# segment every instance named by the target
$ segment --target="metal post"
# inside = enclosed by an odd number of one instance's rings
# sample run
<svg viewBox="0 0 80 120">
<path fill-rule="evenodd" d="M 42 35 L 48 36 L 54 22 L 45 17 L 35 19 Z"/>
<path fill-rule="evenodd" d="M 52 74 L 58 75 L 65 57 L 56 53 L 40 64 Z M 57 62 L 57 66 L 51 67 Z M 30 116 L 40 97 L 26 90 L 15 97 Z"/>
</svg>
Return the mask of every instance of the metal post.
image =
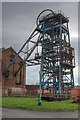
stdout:
<svg viewBox="0 0 80 120">
<path fill-rule="evenodd" d="M 62 26 L 61 28 L 62 21 L 62 17 L 60 17 L 60 52 L 59 56 L 60 58 L 59 71 L 59 91 L 60 95 L 62 91 L 61 80 L 61 71 L 62 73 L 61 66 L 61 46 L 62 42 L 61 44 L 62 36 Z"/>
<path fill-rule="evenodd" d="M 42 93 L 38 94 L 38 106 L 42 106 L 42 99 L 41 101 L 42 94 L 40 94 Z M 40 75 L 40 79 L 39 88 L 41 91 L 41 80 L 42 78 L 41 71 L 39 73 Z"/>
<path fill-rule="evenodd" d="M 40 79 L 39 88 L 41 91 L 42 88 L 41 83 L 43 79 L 43 50 L 44 42 L 43 44 L 44 40 L 44 31 L 43 29 L 43 35 L 42 46 L 42 51 L 41 60 L 40 73 Z M 42 93 L 40 93 L 39 96 L 38 105 L 41 106 L 42 106 L 42 102 L 41 97 L 42 97 Z M 42 26 L 44 30 L 44 28 L 44 22 L 43 22 Z"/>
</svg>

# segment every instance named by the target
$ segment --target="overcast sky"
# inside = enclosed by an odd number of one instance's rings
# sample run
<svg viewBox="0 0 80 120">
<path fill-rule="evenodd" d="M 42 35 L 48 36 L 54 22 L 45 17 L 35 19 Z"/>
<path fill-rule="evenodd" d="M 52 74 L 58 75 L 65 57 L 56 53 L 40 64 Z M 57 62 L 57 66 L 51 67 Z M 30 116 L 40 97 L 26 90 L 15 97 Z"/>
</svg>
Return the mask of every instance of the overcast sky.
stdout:
<svg viewBox="0 0 80 120">
<path fill-rule="evenodd" d="M 74 70 L 74 75 L 75 81 L 77 84 L 78 78 L 78 3 L 68 2 L 58 3 L 60 2 L 54 2 L 50 3 L 44 2 L 37 3 L 31 2 L 32 3 L 26 2 L 15 2 L 11 3 L 6 2 L 2 3 L 2 36 L 2 46 L 7 48 L 8 47 L 12 46 L 16 51 L 18 51 L 24 43 L 28 37 L 35 27 L 36 26 L 35 22 L 38 15 L 41 11 L 48 8 L 54 10 L 52 11 L 56 11 L 61 10 L 65 15 L 70 17 L 70 19 L 69 26 L 70 30 L 71 46 L 75 48 L 76 60 L 76 68 Z M 39 74 L 38 76 L 39 70 L 39 66 L 35 66 L 37 67 L 28 67 L 27 72 L 27 83 L 29 84 L 33 84 L 39 81 Z"/>
</svg>

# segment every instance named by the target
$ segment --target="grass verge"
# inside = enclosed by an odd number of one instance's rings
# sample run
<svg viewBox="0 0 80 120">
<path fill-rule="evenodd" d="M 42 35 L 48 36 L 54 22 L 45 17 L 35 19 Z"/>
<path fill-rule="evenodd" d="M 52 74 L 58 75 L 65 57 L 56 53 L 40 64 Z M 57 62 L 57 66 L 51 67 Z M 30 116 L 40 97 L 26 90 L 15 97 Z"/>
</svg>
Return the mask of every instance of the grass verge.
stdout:
<svg viewBox="0 0 80 120">
<path fill-rule="evenodd" d="M 3 97 L 2 100 L 2 105 L 3 107 L 14 108 L 20 108 L 30 110 L 46 111 L 69 111 L 80 110 L 80 105 L 76 104 L 77 103 L 72 103 L 72 101 L 71 100 L 59 101 L 48 102 L 46 101 L 42 101 L 42 106 L 38 106 L 37 103 L 38 105 L 38 99 L 36 98 L 19 98 L 13 97 L 15 98 L 11 97 Z M 1 102 L 1 97 L 0 100 Z M 1 107 L 1 103 L 0 105 Z"/>
</svg>

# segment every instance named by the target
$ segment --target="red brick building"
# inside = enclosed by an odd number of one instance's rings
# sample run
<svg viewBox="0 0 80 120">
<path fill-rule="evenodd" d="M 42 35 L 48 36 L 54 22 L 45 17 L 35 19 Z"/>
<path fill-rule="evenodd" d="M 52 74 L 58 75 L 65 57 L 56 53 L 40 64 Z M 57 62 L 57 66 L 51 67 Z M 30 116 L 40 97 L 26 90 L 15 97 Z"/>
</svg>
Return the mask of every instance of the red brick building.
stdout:
<svg viewBox="0 0 80 120">
<path fill-rule="evenodd" d="M 20 68 L 20 63 L 24 60 L 19 56 L 18 56 L 15 63 L 10 67 L 9 72 L 9 76 L 6 76 L 6 77 L 2 74 L 2 95 L 5 96 L 25 96 L 26 94 L 25 84 L 26 80 L 26 63 L 22 68 L 15 77 L 14 73 L 18 70 L 19 66 Z M 2 69 L 2 73 L 3 73 L 3 72 L 12 61 L 17 53 L 15 51 L 12 47 L 5 49 L 2 49 L 2 51 L 0 51 L 0 56 L 2 52 L 2 60 L 0 60 L 0 64 Z"/>
<path fill-rule="evenodd" d="M 34 97 L 38 96 L 38 93 L 39 85 L 27 85 L 25 86 L 27 91 L 27 96 L 34 96 Z"/>
<path fill-rule="evenodd" d="M 2 95 L 2 71 L 1 67 L 2 55 L 0 51 L 0 98 Z"/>
</svg>

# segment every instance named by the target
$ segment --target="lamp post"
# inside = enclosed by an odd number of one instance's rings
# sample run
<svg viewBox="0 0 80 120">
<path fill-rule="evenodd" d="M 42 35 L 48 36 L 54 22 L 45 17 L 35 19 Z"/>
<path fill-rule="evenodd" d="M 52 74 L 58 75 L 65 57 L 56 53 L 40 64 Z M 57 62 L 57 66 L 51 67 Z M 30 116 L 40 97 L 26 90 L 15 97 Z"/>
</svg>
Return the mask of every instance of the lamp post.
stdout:
<svg viewBox="0 0 80 120">
<path fill-rule="evenodd" d="M 41 72 L 39 72 L 40 76 L 40 80 L 38 93 L 38 106 L 42 106 L 42 100 L 41 99 L 42 95 L 41 82 Z"/>
</svg>

